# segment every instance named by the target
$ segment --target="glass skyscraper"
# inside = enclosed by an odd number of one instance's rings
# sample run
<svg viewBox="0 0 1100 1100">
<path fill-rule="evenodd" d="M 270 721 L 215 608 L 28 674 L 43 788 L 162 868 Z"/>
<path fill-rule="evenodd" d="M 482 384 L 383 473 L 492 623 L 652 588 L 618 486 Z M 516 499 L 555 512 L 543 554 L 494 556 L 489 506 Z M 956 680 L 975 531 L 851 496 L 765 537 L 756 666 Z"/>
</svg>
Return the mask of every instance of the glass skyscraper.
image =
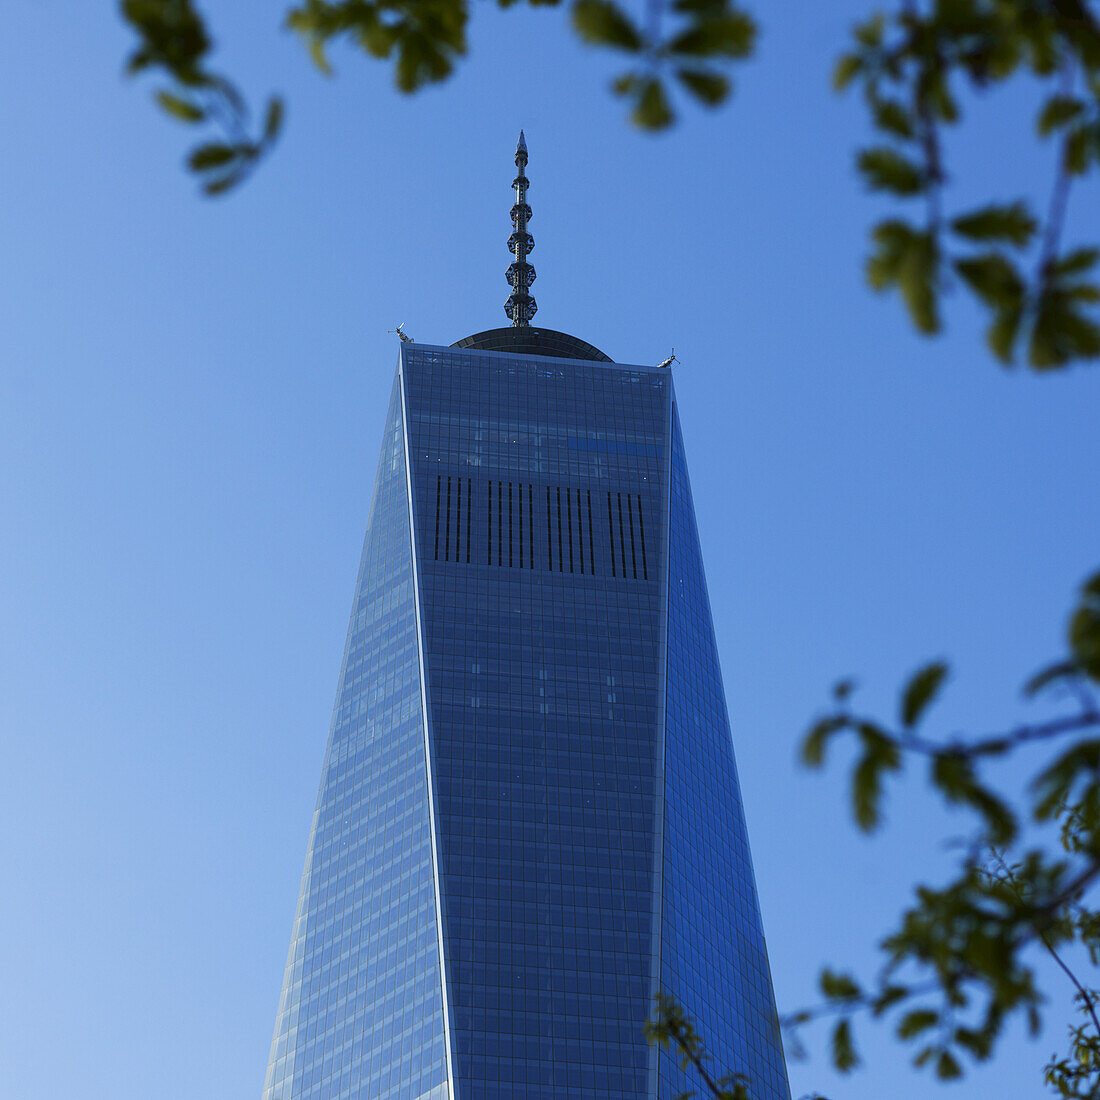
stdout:
<svg viewBox="0 0 1100 1100">
<path fill-rule="evenodd" d="M 534 311 L 524 241 L 512 236 L 521 273 L 513 282 L 513 327 L 479 334 L 448 347 L 401 343 L 317 806 L 314 814 L 263 1100 L 513 1100 L 667 1100 L 693 1084 L 669 1054 L 649 1048 L 641 1031 L 659 989 L 674 995 L 693 1018 L 719 1069 L 744 1073 L 753 1100 L 788 1100 L 789 1095 L 670 369 L 616 364 L 581 340 L 527 324 Z"/>
</svg>

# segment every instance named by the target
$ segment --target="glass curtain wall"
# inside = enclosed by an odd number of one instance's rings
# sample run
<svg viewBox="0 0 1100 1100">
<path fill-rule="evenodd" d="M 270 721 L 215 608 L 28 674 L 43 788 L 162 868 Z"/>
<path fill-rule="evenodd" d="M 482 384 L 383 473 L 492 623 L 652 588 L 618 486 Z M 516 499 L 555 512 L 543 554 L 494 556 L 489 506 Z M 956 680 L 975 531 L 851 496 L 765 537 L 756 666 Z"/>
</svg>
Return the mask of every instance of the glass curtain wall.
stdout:
<svg viewBox="0 0 1100 1100">
<path fill-rule="evenodd" d="M 457 1094 L 475 1100 L 537 1096 L 546 1100 L 635 1100 L 646 1095 L 648 1051 L 641 1030 L 652 993 L 656 746 L 661 637 L 666 438 L 670 399 L 668 373 L 575 361 L 407 346 L 403 351 L 422 603 L 436 812 L 440 838 L 440 878 Z"/>
<path fill-rule="evenodd" d="M 370 1097 L 379 1100 L 446 1100 L 448 1090 L 416 620 L 400 387 L 395 381 L 366 534 L 320 791 L 314 816 L 264 1092 L 264 1100 L 334 1100 L 346 1097 Z"/>
<path fill-rule="evenodd" d="M 658 988 L 674 994 L 692 1014 L 718 1065 L 745 1073 L 754 1100 L 789 1100 L 691 495 L 668 370 L 406 343 L 392 396 L 263 1100 L 449 1100 L 514 1100 L 670 1100 L 691 1085 L 671 1057 L 650 1051 L 641 1030 Z"/>
</svg>

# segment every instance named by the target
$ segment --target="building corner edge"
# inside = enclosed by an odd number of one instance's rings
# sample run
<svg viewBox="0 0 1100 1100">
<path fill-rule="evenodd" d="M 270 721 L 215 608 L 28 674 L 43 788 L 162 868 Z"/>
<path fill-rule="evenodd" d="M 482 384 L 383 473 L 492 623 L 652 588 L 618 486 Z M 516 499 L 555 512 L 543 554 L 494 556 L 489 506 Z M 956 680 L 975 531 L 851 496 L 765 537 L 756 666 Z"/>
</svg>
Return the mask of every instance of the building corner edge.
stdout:
<svg viewBox="0 0 1100 1100">
<path fill-rule="evenodd" d="M 439 846 L 434 797 L 434 777 L 432 763 L 428 690 L 424 651 L 424 630 L 420 599 L 420 571 L 416 533 L 405 379 L 405 351 L 403 345 L 399 350 L 397 369 L 402 421 L 402 442 L 406 483 L 406 507 L 411 553 L 418 664 L 420 681 L 423 740 L 431 841 L 432 867 L 439 961 L 440 984 L 447 1072 L 447 1100 L 457 1100 L 455 1085 L 452 1034 L 450 1019 L 450 1004 L 442 911 L 439 866 Z"/>
</svg>

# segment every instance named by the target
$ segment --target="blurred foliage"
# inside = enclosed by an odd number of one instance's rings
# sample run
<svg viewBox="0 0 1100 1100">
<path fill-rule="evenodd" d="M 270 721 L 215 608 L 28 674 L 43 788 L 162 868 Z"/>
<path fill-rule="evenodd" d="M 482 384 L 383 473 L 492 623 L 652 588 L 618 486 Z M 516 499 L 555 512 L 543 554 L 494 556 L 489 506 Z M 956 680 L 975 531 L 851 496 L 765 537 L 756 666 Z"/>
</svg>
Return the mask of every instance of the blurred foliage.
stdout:
<svg viewBox="0 0 1100 1100">
<path fill-rule="evenodd" d="M 1067 627 L 1067 656 L 1036 673 L 1023 687 L 1025 698 L 1045 708 L 1043 719 L 984 736 L 935 738 L 926 732 L 930 711 L 949 681 L 949 666 L 937 660 L 919 669 L 901 689 L 897 717 L 890 722 L 854 710 L 855 681 L 847 679 L 835 686 L 831 705 L 806 734 L 802 747 L 803 764 L 820 769 L 835 741 L 848 739 L 854 752 L 850 784 L 852 812 L 859 830 L 870 833 L 881 826 L 887 787 L 911 764 L 924 764 L 928 786 L 948 806 L 965 810 L 973 824 L 967 835 L 953 842 L 960 854 L 952 878 L 941 887 L 918 885 L 897 926 L 880 941 L 881 967 L 868 979 L 825 968 L 818 979 L 822 1002 L 784 1017 L 789 1054 L 804 1056 L 803 1030 L 817 1020 L 832 1019 L 830 1048 L 833 1065 L 845 1074 L 860 1065 L 855 1026 L 862 1017 L 890 1022 L 897 1041 L 911 1049 L 911 1064 L 946 1082 L 962 1077 L 968 1066 L 991 1059 L 1014 1018 L 1036 1035 L 1051 991 L 1040 988 L 1036 966 L 1042 956 L 1052 959 L 1064 976 L 1080 1021 L 1069 1028 L 1067 1052 L 1053 1055 L 1042 1073 L 1052 1095 L 1067 1098 L 1100 1098 L 1100 994 L 1080 979 L 1069 959 L 1100 965 L 1100 705 L 1100 572 L 1086 581 Z M 647 1032 L 651 1042 L 677 1044 L 685 1068 L 706 1056 L 686 1009 L 668 992 L 659 995 Z M 1023 752 L 1042 753 L 1022 800 L 1011 780 L 1000 784 L 990 777 L 997 762 Z M 736 1095 L 703 1079 L 711 1097 L 753 1097 L 752 1083 L 739 1077 Z"/>
<path fill-rule="evenodd" d="M 857 154 L 856 168 L 868 188 L 917 211 L 883 218 L 872 229 L 866 278 L 876 291 L 897 290 L 918 332 L 940 332 L 944 294 L 957 286 L 966 289 L 988 316 L 987 343 L 994 356 L 1008 366 L 1021 358 L 1038 371 L 1100 357 L 1098 251 L 1090 242 L 1063 247 L 1066 211 L 1072 184 L 1100 172 L 1100 24 L 1094 0 L 900 0 L 892 11 L 880 11 L 855 28 L 851 47 L 835 63 L 835 88 L 860 87 L 876 139 Z M 628 101 L 632 123 L 649 131 L 663 130 L 675 122 L 679 97 L 713 109 L 731 96 L 733 64 L 753 55 L 757 29 L 753 17 L 731 0 L 647 0 L 638 13 L 616 0 L 571 0 L 570 24 L 581 41 L 618 53 L 628 65 L 611 83 L 612 92 Z M 187 161 L 209 195 L 225 192 L 246 178 L 277 138 L 284 110 L 278 98 L 269 100 L 259 132 L 250 137 L 247 105 L 233 83 L 204 67 L 212 44 L 205 21 L 190 0 L 120 0 L 121 15 L 140 38 L 127 70 L 159 69 L 170 85 L 155 92 L 161 109 L 184 124 L 220 130 L 219 137 L 193 149 Z M 329 47 L 338 39 L 372 57 L 392 62 L 395 85 L 405 94 L 449 77 L 467 49 L 467 0 L 305 0 L 285 13 L 285 24 L 306 43 L 318 68 L 330 74 Z M 944 155 L 943 132 L 962 123 L 966 102 L 1010 81 L 1037 83 L 1042 101 L 1033 125 L 1038 139 L 1056 144 L 1050 189 L 1041 215 L 1037 197 L 990 198 L 968 209 L 948 210 L 950 178 Z M 562 0 L 528 0 L 534 6 L 558 6 Z M 519 0 L 496 0 L 505 9 Z"/>
<path fill-rule="evenodd" d="M 709 1095 L 718 1100 L 751 1100 L 748 1078 L 734 1072 L 716 1080 L 709 1067 L 710 1059 L 702 1039 L 696 1032 L 691 1020 L 673 997 L 658 993 L 654 1013 L 645 1026 L 645 1034 L 649 1044 L 673 1051 L 682 1069 L 686 1072 L 693 1071 Z M 677 1095 L 676 1100 L 691 1100 L 695 1092 L 686 1091 Z"/>
<path fill-rule="evenodd" d="M 126 71 L 132 75 L 157 70 L 169 83 L 155 92 L 156 101 L 166 114 L 187 126 L 212 128 L 218 137 L 195 146 L 187 157 L 188 168 L 197 175 L 207 195 L 223 194 L 245 179 L 276 141 L 282 125 L 284 105 L 278 97 L 270 98 L 265 109 L 263 123 L 255 137 L 249 134 L 250 115 L 245 100 L 233 83 L 205 67 L 212 45 L 205 24 L 190 0 L 120 0 L 121 17 L 136 31 L 140 41 L 127 60 Z"/>
<path fill-rule="evenodd" d="M 397 87 L 404 93 L 414 92 L 427 83 L 440 81 L 451 75 L 455 60 L 466 52 L 467 4 L 453 0 L 307 0 L 304 4 L 288 12 L 286 24 L 307 42 L 314 61 L 324 73 L 332 73 L 325 48 L 333 39 L 345 38 L 372 57 L 382 59 L 394 58 L 394 76 Z"/>
<path fill-rule="evenodd" d="M 999 733 L 976 737 L 933 738 L 924 733 L 928 711 L 948 682 L 948 665 L 936 660 L 915 673 L 901 691 L 898 717 L 893 723 L 860 714 L 852 708 L 853 682 L 848 679 L 834 689 L 833 706 L 812 726 L 802 745 L 803 762 L 821 768 L 832 743 L 840 737 L 853 741 L 856 755 L 851 777 L 852 810 L 859 829 L 870 833 L 880 825 L 886 784 L 910 762 L 924 762 L 929 786 L 949 806 L 966 808 L 975 825 L 962 844 L 955 876 L 941 888 L 920 885 L 897 927 L 879 943 L 884 963 L 869 982 L 827 971 L 821 975 L 822 1005 L 786 1017 L 795 1049 L 800 1049 L 799 1028 L 821 1016 L 835 1016 L 832 1059 L 839 1070 L 848 1071 L 860 1061 L 853 1037 L 856 1016 L 891 1017 L 898 1041 L 913 1046 L 912 1063 L 944 1081 L 961 1077 L 967 1063 L 989 1060 L 1014 1016 L 1036 1034 L 1047 995 L 1036 982 L 1036 956 L 1051 956 L 1070 983 L 1083 1022 L 1071 1029 L 1068 1054 L 1050 1059 L 1044 1078 L 1056 1096 L 1100 1097 L 1100 1028 L 1096 993 L 1085 985 L 1066 961 L 1066 951 L 1100 963 L 1100 913 L 1094 896 L 1100 876 L 1100 711 L 1095 690 L 1100 682 L 1100 572 L 1085 583 L 1067 629 L 1067 656 L 1035 674 L 1023 688 L 1027 699 L 1043 698 L 1054 715 Z M 989 777 L 997 761 L 1024 751 L 1043 752 L 1023 801 Z"/>
<path fill-rule="evenodd" d="M 1061 250 L 1070 185 L 1100 168 L 1100 21 L 1086 0 L 913 0 L 869 19 L 854 30 L 853 48 L 838 59 L 833 77 L 836 89 L 860 86 L 878 139 L 858 155 L 857 168 L 869 189 L 920 207 L 919 215 L 883 220 L 872 229 L 873 249 L 866 268 L 869 281 L 876 290 L 897 289 L 919 331 L 932 334 L 940 330 L 942 294 L 956 284 L 968 289 L 988 315 L 987 342 L 995 357 L 1008 366 L 1022 353 L 1031 367 L 1041 371 L 1100 356 L 1100 331 L 1094 307 L 1100 296 L 1094 271 L 1099 253 L 1091 247 Z M 947 210 L 949 176 L 944 157 L 944 131 L 962 122 L 965 95 L 977 97 L 1010 80 L 1038 84 L 1042 104 L 1033 125 L 1039 138 L 1058 143 L 1045 215 L 1040 219 L 1028 198 L 994 199 L 958 212 Z"/>
<path fill-rule="evenodd" d="M 675 119 L 667 84 L 670 74 L 685 93 L 707 106 L 717 105 L 727 98 L 732 84 L 723 69 L 727 61 L 748 56 L 752 50 L 756 25 L 728 0 L 671 0 L 670 6 L 650 4 L 644 27 L 613 0 L 574 0 L 569 14 L 574 31 L 583 41 L 625 53 L 632 66 L 612 83 L 613 91 L 630 101 L 633 121 L 644 129 L 663 129 Z M 288 25 L 308 42 L 312 55 L 323 71 L 330 72 L 325 48 L 332 39 L 343 37 L 375 58 L 395 58 L 394 80 L 401 91 L 410 92 L 451 75 L 456 59 L 465 54 L 469 9 L 462 0 L 310 0 L 288 13 Z M 533 6 L 557 6 L 561 0 L 530 0 Z M 497 0 L 500 7 L 512 7 L 517 0 Z"/>
</svg>

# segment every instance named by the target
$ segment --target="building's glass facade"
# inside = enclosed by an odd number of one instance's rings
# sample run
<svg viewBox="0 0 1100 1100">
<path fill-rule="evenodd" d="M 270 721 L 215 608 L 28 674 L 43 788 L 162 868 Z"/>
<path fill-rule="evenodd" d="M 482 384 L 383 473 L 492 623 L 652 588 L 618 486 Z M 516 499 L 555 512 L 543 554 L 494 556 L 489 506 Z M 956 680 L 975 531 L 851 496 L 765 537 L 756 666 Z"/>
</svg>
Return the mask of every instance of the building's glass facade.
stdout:
<svg viewBox="0 0 1100 1100">
<path fill-rule="evenodd" d="M 670 533 L 664 728 L 664 763 L 661 988 L 673 994 L 687 1010 L 715 1059 L 712 1068 L 743 1073 L 752 1098 L 787 1096 L 787 1082 L 724 695 L 678 415 L 674 412 L 671 439 Z M 664 1053 L 660 1072 L 665 1079 L 678 1079 L 672 1057 Z"/>
<path fill-rule="evenodd" d="M 449 1096 L 424 734 L 400 383 L 396 380 L 389 411 L 316 811 L 314 815 L 263 1100 L 368 1097 L 391 1100 L 444 1100 Z"/>
<path fill-rule="evenodd" d="M 611 1100 L 668 1100 L 690 1085 L 672 1059 L 647 1048 L 641 1029 L 658 988 L 680 998 L 721 1065 L 745 1073 L 753 1100 L 788 1100 L 788 1093 L 691 500 L 669 371 L 536 354 L 405 344 L 401 353 L 265 1090 L 265 1100 L 341 1100 L 345 1098 Z"/>
</svg>

